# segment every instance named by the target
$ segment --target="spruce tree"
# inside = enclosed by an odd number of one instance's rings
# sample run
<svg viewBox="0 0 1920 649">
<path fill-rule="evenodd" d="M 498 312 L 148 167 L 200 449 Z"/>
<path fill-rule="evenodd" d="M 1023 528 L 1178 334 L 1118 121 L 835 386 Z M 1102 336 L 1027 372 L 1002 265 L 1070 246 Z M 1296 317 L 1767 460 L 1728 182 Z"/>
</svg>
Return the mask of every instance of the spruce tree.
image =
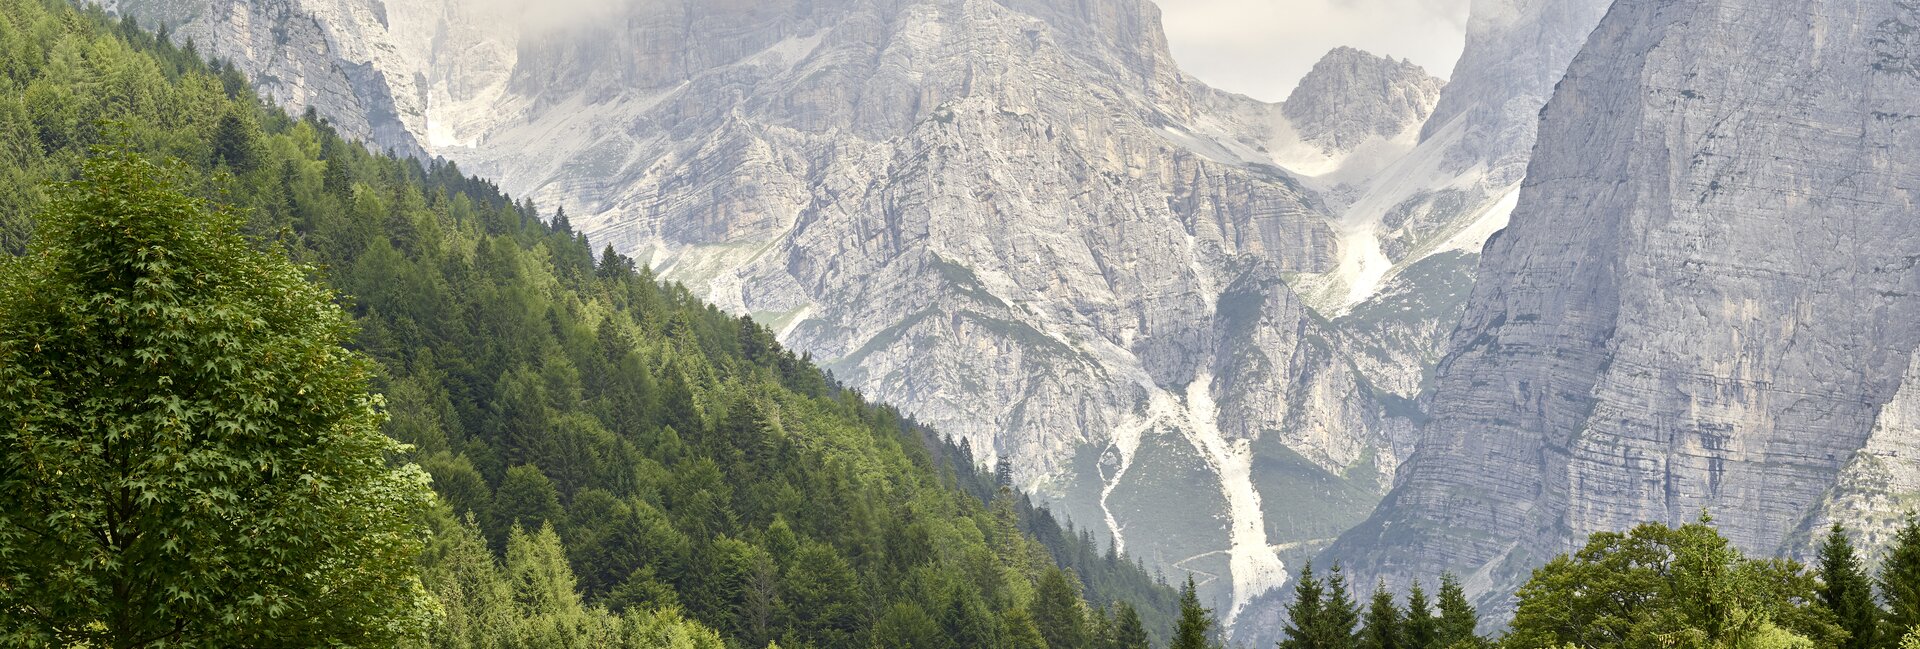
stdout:
<svg viewBox="0 0 1920 649">
<path fill-rule="evenodd" d="M 1889 645 L 1920 625 L 1920 521 L 1913 513 L 1909 513 L 1901 530 L 1895 535 L 1878 576 L 1878 583 L 1882 602 L 1887 606 L 1885 625 L 1880 634 Z"/>
<path fill-rule="evenodd" d="M 1294 599 L 1288 606 L 1288 621 L 1284 631 L 1286 638 L 1279 645 L 1281 649 L 1317 649 L 1315 631 L 1323 625 L 1324 587 L 1315 575 L 1310 562 L 1304 564 L 1296 585 Z"/>
<path fill-rule="evenodd" d="M 1180 598 L 1180 616 L 1176 623 L 1174 634 L 1169 649 L 1207 649 L 1211 647 L 1209 638 L 1214 622 L 1211 611 L 1200 604 L 1194 579 L 1189 575 Z"/>
<path fill-rule="evenodd" d="M 401 644 L 424 631 L 428 599 L 417 578 L 424 533 L 415 523 L 432 502 L 423 471 L 388 463 L 403 448 L 381 432 L 383 416 L 368 389 L 374 374 L 369 360 L 344 348 L 354 329 L 332 292 L 307 280 L 315 272 L 243 238 L 239 215 L 207 208 L 186 194 L 179 176 L 130 153 L 104 151 L 86 163 L 83 179 L 63 188 L 41 219 L 31 255 L 0 262 L 0 628 L 6 642 L 35 646 L 244 646 Z"/>
<path fill-rule="evenodd" d="M 225 165 L 235 173 L 246 173 L 258 168 L 261 156 L 258 126 L 252 123 L 250 111 L 236 110 L 229 111 L 221 117 L 217 125 L 213 143 L 213 154 L 216 162 Z"/>
<path fill-rule="evenodd" d="M 1149 637 L 1142 621 L 1135 608 L 1126 602 L 1120 602 L 1115 604 L 1115 612 L 1113 618 L 1113 633 L 1111 649 L 1149 649 Z"/>
<path fill-rule="evenodd" d="M 1439 647 L 1452 647 L 1462 642 L 1471 641 L 1477 638 L 1476 632 L 1478 621 L 1478 614 L 1466 597 L 1458 578 L 1450 572 L 1446 572 L 1442 576 L 1438 607 L 1440 613 L 1438 623 Z"/>
<path fill-rule="evenodd" d="M 1880 611 L 1874 601 L 1869 579 L 1843 527 L 1835 523 L 1820 550 L 1820 575 L 1822 584 L 1819 593 L 1821 602 L 1834 616 L 1836 620 L 1849 634 L 1848 641 L 1838 649 L 1870 649 L 1877 646 Z"/>
<path fill-rule="evenodd" d="M 1363 649 L 1407 649 L 1403 637 L 1403 614 L 1395 604 L 1383 580 L 1378 581 L 1364 617 L 1364 624 L 1357 646 Z"/>
<path fill-rule="evenodd" d="M 1415 580 L 1410 587 L 1404 637 L 1406 646 L 1412 649 L 1432 649 L 1436 646 L 1439 635 L 1438 621 L 1433 615 L 1430 602 L 1419 581 Z"/>
<path fill-rule="evenodd" d="M 1355 630 L 1359 620 L 1359 614 L 1341 566 L 1335 563 L 1327 584 L 1321 623 L 1315 634 L 1320 649 L 1346 649 L 1355 646 Z"/>
<path fill-rule="evenodd" d="M 1399 607 L 1394 606 L 1394 594 L 1386 590 L 1386 580 L 1379 580 L 1373 587 L 1373 601 L 1369 603 L 1357 645 L 1363 649 L 1405 649 L 1405 644 L 1402 638 L 1402 614 Z"/>
<path fill-rule="evenodd" d="M 1088 645 L 1087 621 L 1078 594 L 1079 588 L 1066 572 L 1056 567 L 1049 567 L 1041 576 L 1032 605 L 1033 617 L 1050 649 L 1085 649 Z"/>
</svg>

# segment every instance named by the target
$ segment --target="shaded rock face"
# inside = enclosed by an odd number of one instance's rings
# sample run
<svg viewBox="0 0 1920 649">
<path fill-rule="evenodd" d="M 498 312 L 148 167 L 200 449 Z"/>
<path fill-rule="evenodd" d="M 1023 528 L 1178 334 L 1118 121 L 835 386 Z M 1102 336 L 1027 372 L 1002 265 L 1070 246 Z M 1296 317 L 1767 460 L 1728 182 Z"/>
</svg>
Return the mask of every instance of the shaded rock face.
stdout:
<svg viewBox="0 0 1920 649">
<path fill-rule="evenodd" d="M 1784 543 L 1780 553 L 1809 561 L 1816 560 L 1820 543 L 1833 523 L 1843 524 L 1853 536 L 1855 544 L 1868 553 L 1870 562 L 1878 562 L 1905 521 L 1907 514 L 1920 508 L 1920 353 L 1916 353 L 1903 378 L 1899 391 L 1880 411 L 1864 446 L 1844 465 L 1839 477 L 1794 536 Z"/>
<path fill-rule="evenodd" d="M 1708 511 L 1733 542 L 1750 552 L 1773 553 L 1817 516 L 1843 476 L 1870 477 L 1873 458 L 1900 457 L 1910 369 L 1920 338 L 1920 225 L 1911 208 L 1920 179 L 1920 122 L 1912 115 L 1920 93 L 1911 25 L 1920 24 L 1920 8 L 1882 1 L 1620 0 L 1592 36 L 1544 113 L 1538 147 L 1511 225 L 1488 245 L 1466 316 L 1438 370 L 1429 425 L 1380 510 L 1324 554 L 1359 571 L 1363 582 L 1380 575 L 1397 584 L 1447 568 L 1464 574 L 1496 614 L 1528 570 L 1598 531 L 1622 529 L 1642 520 L 1681 522 Z M 1884 479 L 1885 491 L 1904 491 L 1905 477 Z"/>
<path fill-rule="evenodd" d="M 206 56 L 235 62 L 249 73 L 259 94 L 296 114 L 311 107 L 327 118 L 340 133 L 404 155 L 424 156 L 426 152 L 401 120 L 385 76 L 379 71 L 341 59 L 327 35 L 328 27 L 301 8 L 295 0 L 119 0 L 101 3 L 107 8 L 141 18 L 144 24 L 167 25 L 178 42 L 192 41 Z"/>
</svg>

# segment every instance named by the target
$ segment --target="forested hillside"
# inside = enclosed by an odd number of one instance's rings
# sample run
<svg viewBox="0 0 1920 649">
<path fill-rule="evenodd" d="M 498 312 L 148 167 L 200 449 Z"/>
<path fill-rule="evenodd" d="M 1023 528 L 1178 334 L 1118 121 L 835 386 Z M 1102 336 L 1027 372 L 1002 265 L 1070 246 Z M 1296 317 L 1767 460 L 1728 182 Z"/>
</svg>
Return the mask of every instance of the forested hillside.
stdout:
<svg viewBox="0 0 1920 649">
<path fill-rule="evenodd" d="M 384 395 L 389 435 L 412 446 L 398 461 L 418 462 L 445 504 L 419 524 L 433 531 L 423 558 L 426 587 L 440 600 L 431 644 L 444 647 L 658 645 L 765 647 L 1134 647 L 1148 634 L 1167 639 L 1177 604 L 1173 590 L 976 469 L 972 453 L 839 385 L 810 362 L 781 348 L 765 327 L 721 312 L 570 230 L 563 211 L 515 201 L 446 163 L 394 159 L 340 139 L 316 117 L 292 118 L 260 103 L 237 73 L 133 25 L 56 0 L 0 0 L 0 249 L 22 253 L 51 183 L 72 180 L 95 147 L 110 146 L 177 163 L 173 174 L 187 194 L 241 213 L 255 242 L 318 269 L 318 280 L 337 288 L 360 326 L 355 347 L 377 362 L 374 391 Z"/>
</svg>

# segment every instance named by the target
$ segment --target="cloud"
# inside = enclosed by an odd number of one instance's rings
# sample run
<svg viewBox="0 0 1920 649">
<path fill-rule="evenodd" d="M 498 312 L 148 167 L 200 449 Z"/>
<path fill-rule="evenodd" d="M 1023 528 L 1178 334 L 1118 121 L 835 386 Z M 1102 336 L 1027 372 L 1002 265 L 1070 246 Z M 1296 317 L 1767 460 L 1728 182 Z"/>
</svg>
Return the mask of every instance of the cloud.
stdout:
<svg viewBox="0 0 1920 649">
<path fill-rule="evenodd" d="M 1186 71 L 1217 87 L 1271 101 L 1283 100 L 1307 71 L 1329 50 L 1345 45 L 1396 58 L 1409 58 L 1436 76 L 1448 77 L 1463 47 L 1468 0 L 1159 0 L 1175 58 Z"/>
</svg>

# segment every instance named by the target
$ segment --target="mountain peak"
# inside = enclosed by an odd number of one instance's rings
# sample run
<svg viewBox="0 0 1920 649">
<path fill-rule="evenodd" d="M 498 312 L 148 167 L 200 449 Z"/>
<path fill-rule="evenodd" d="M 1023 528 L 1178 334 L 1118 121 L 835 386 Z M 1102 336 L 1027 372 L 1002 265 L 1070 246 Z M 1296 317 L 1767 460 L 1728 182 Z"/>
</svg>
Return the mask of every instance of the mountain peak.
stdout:
<svg viewBox="0 0 1920 649">
<path fill-rule="evenodd" d="M 1282 110 L 1302 139 L 1330 154 L 1348 151 L 1375 137 L 1390 139 L 1424 123 L 1437 102 L 1444 82 L 1410 61 L 1379 56 L 1356 48 L 1342 46 L 1332 50 L 1317 63 L 1283 104 Z"/>
</svg>

